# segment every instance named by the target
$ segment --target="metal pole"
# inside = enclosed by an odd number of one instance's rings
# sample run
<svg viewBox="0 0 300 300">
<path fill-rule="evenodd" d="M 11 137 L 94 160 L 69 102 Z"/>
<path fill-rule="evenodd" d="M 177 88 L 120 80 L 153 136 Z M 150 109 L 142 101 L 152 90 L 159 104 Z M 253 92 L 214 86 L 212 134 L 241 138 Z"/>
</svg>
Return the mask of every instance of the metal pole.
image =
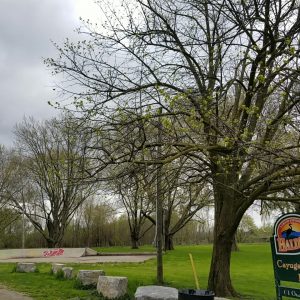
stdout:
<svg viewBox="0 0 300 300">
<path fill-rule="evenodd" d="M 159 163 L 157 170 L 157 186 L 156 193 L 157 191 L 156 200 L 156 234 L 157 256 L 157 284 L 163 284 L 163 258 L 162 254 L 163 240 L 162 232 L 163 224 L 163 204 L 162 181 L 162 164 Z M 158 136 L 157 140 L 158 144 L 157 150 L 159 151 L 157 156 L 158 160 L 161 159 L 162 129 L 161 117 L 162 109 L 160 108 L 158 112 Z"/>
</svg>

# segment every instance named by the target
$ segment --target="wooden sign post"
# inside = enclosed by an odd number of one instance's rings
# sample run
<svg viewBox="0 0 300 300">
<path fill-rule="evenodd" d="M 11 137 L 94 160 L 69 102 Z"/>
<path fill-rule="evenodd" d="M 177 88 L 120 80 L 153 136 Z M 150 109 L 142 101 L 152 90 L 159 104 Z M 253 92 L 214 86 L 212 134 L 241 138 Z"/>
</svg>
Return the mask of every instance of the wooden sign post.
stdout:
<svg viewBox="0 0 300 300">
<path fill-rule="evenodd" d="M 270 238 L 272 253 L 274 271 L 275 281 L 277 300 L 282 300 L 282 296 L 293 298 L 300 298 L 300 289 L 298 288 L 286 287 L 281 285 L 281 281 L 296 282 L 300 283 L 300 215 L 296 214 L 286 214 L 278 218 L 274 226 L 274 230 L 273 237 Z"/>
</svg>

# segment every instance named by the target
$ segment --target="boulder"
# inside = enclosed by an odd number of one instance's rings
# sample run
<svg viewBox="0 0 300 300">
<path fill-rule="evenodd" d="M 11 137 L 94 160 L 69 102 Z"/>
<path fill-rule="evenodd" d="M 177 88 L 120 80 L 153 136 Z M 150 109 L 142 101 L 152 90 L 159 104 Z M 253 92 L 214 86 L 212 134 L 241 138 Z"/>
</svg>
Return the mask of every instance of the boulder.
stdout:
<svg viewBox="0 0 300 300">
<path fill-rule="evenodd" d="M 69 279 L 71 279 L 73 276 L 73 268 L 71 267 L 63 267 L 62 269 L 64 276 L 64 278 Z"/>
<path fill-rule="evenodd" d="M 80 283 L 81 285 L 86 286 L 97 286 L 99 276 L 104 276 L 105 274 L 106 273 L 102 270 L 80 270 L 77 275 L 77 279 Z"/>
<path fill-rule="evenodd" d="M 21 272 L 25 273 L 36 272 L 37 268 L 35 263 L 24 263 L 18 262 L 16 268 L 16 272 Z"/>
<path fill-rule="evenodd" d="M 56 273 L 60 270 L 62 270 L 62 268 L 66 265 L 64 264 L 58 263 L 54 263 L 53 262 L 52 267 L 51 269 L 53 274 L 58 274 Z"/>
<path fill-rule="evenodd" d="M 124 296 L 127 292 L 128 279 L 125 277 L 105 276 L 100 276 L 98 280 L 97 289 L 98 293 L 109 299 L 113 299 L 118 298 Z"/>
<path fill-rule="evenodd" d="M 135 296 L 135 300 L 178 300 L 178 290 L 175 288 L 159 286 L 140 286 L 136 291 Z M 230 300 L 225 298 L 224 298 L 214 297 L 215 300 Z"/>
<path fill-rule="evenodd" d="M 176 288 L 159 286 L 153 286 L 142 286 L 137 288 L 135 295 L 135 299 L 138 300 L 177 300 L 178 298 L 178 291 Z"/>
</svg>

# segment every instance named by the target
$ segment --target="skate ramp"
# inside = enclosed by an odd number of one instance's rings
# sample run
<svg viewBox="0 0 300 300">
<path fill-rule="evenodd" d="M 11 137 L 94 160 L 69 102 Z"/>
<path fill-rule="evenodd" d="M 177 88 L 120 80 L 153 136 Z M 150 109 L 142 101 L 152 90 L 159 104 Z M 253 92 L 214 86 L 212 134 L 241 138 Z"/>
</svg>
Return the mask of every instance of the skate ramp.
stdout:
<svg viewBox="0 0 300 300">
<path fill-rule="evenodd" d="M 0 260 L 8 259 L 31 258 L 53 258 L 57 257 L 66 258 L 76 258 L 88 256 L 96 256 L 97 252 L 89 248 L 58 248 L 48 249 L 42 248 L 36 249 L 8 249 L 0 250 Z"/>
</svg>

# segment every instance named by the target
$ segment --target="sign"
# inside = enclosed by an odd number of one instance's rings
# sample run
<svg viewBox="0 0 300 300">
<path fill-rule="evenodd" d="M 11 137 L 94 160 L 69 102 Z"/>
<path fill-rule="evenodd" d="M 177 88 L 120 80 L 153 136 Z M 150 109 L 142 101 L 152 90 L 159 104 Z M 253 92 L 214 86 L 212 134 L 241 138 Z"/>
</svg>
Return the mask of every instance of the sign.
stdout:
<svg viewBox="0 0 300 300">
<path fill-rule="evenodd" d="M 274 226 L 274 235 L 270 238 L 272 253 L 274 271 L 276 288 L 277 298 L 279 300 L 284 296 L 292 298 L 300 298 L 300 289 L 281 286 L 280 282 L 285 281 L 296 282 L 300 283 L 300 215 L 296 214 L 285 214 L 277 220 Z"/>
<path fill-rule="evenodd" d="M 300 251 L 300 215 L 292 214 L 284 215 L 277 220 L 274 227 L 274 238 L 275 244 L 276 254 L 298 255 Z"/>
<path fill-rule="evenodd" d="M 284 287 L 279 287 L 279 289 L 281 293 L 282 296 L 290 297 L 295 298 L 300 298 L 300 291 L 299 289 Z"/>
</svg>

